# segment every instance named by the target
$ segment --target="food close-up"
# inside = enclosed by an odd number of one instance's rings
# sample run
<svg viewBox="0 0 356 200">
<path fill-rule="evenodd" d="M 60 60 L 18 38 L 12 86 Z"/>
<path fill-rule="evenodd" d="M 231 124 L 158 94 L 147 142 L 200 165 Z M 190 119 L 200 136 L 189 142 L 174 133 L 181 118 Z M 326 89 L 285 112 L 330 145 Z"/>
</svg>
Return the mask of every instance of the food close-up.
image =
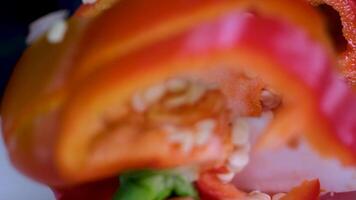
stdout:
<svg viewBox="0 0 356 200">
<path fill-rule="evenodd" d="M 356 1 L 352 0 L 98 0 L 87 0 L 72 14 L 57 13 L 55 17 L 39 20 L 43 25 L 33 25 L 27 41 L 28 46 L 15 65 L 1 101 L 1 119 L 2 135 L 11 164 L 26 177 L 50 187 L 57 200 L 306 200 L 356 200 Z"/>
</svg>

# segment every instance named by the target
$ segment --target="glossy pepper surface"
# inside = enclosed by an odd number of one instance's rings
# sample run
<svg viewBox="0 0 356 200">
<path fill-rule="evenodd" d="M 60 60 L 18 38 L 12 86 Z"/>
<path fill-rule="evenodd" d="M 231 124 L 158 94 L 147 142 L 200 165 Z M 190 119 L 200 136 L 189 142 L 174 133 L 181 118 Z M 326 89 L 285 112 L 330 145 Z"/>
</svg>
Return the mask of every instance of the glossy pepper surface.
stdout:
<svg viewBox="0 0 356 200">
<path fill-rule="evenodd" d="M 259 143 L 260 148 L 282 144 L 295 135 L 303 135 L 321 155 L 337 157 L 346 164 L 355 164 L 356 158 L 355 121 L 356 97 L 333 69 L 335 57 L 327 35 L 325 34 L 321 17 L 303 2 L 293 1 L 286 3 L 282 0 L 262 1 L 230 1 L 204 0 L 192 1 L 180 0 L 172 2 L 163 0 L 153 1 L 134 0 L 115 3 L 109 8 L 90 17 L 74 17 L 69 20 L 69 29 L 64 40 L 58 44 L 48 43 L 45 38 L 40 39 L 25 52 L 18 64 L 6 92 L 2 105 L 4 137 L 13 163 L 26 174 L 50 185 L 63 186 L 112 176 L 127 169 L 145 167 L 164 168 L 192 162 L 212 162 L 229 153 L 224 145 L 224 135 L 219 135 L 213 145 L 193 151 L 190 155 L 185 155 L 170 146 L 160 134 L 141 134 L 142 140 L 118 145 L 111 141 L 130 141 L 130 134 L 124 131 L 119 134 L 106 134 L 100 131 L 103 119 L 108 116 L 108 109 L 122 110 L 134 92 L 144 87 L 181 74 L 190 74 L 200 77 L 205 71 L 219 70 L 222 64 L 231 72 L 242 72 L 259 77 L 283 96 L 283 106 L 276 112 L 276 117 Z M 229 81 L 215 80 L 218 85 L 232 85 Z M 177 155 L 175 159 L 170 159 L 172 154 Z"/>
</svg>

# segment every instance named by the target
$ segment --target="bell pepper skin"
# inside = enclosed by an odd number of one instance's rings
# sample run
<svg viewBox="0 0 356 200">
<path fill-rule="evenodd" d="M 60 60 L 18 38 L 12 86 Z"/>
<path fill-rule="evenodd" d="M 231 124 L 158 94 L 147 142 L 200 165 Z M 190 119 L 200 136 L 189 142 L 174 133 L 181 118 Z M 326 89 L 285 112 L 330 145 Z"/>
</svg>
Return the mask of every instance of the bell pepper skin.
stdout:
<svg viewBox="0 0 356 200">
<path fill-rule="evenodd" d="M 105 10 L 110 8 L 113 4 L 117 2 L 119 0 L 98 0 L 93 3 L 83 4 L 75 11 L 74 16 L 77 17 L 84 17 L 82 18 L 89 17 L 94 17 L 101 13 Z"/>
<path fill-rule="evenodd" d="M 55 144 L 56 135 L 52 130 L 58 128 L 58 126 L 54 119 L 58 116 L 56 112 L 63 99 L 64 90 L 63 85 L 73 63 L 73 58 L 78 50 L 78 41 L 85 25 L 85 20 L 79 21 L 73 20 L 68 23 L 69 28 L 63 41 L 56 45 L 48 43 L 45 38 L 41 39 L 27 49 L 19 60 L 7 87 L 2 103 L 1 113 L 3 126 L 3 138 L 10 154 L 10 159 L 18 169 L 26 174 L 31 174 L 36 175 L 38 180 L 51 183 L 57 185 L 61 183 L 59 176 L 52 161 L 54 156 L 52 150 Z M 43 125 L 34 125 L 31 121 L 35 119 Z M 46 51 L 46 56 L 43 55 Z"/>
<path fill-rule="evenodd" d="M 201 200 L 241 200 L 245 199 L 246 195 L 247 194 L 242 191 L 238 190 L 233 184 L 229 183 L 223 183 L 217 178 L 217 174 L 226 172 L 226 169 L 222 168 L 218 168 L 220 169 L 216 169 L 204 172 L 201 174 L 197 182 L 196 181 L 196 186 L 198 189 Z"/>
<path fill-rule="evenodd" d="M 340 14 L 343 27 L 344 35 L 348 42 L 347 50 L 339 55 L 339 67 L 341 72 L 345 77 L 348 83 L 355 89 L 356 79 L 356 41 L 355 35 L 353 31 L 356 27 L 355 16 L 356 18 L 356 3 L 352 0 L 322 0 L 324 1 L 315 0 L 317 1 L 309 0 L 314 4 L 326 3 L 334 8 Z M 96 4 L 84 5 L 78 10 L 77 15 L 83 17 L 93 16 L 97 15 L 112 6 L 117 0 L 99 0 Z M 283 6 L 285 10 L 289 12 L 298 9 L 292 9 L 291 7 Z M 256 4 L 256 1 L 251 1 L 250 5 Z M 292 21 L 301 22 L 292 17 Z M 277 1 L 273 1 L 272 4 L 276 4 L 279 2 Z M 305 21 L 301 23 L 306 24 Z M 276 7 L 275 5 L 271 7 Z M 263 5 L 266 7 L 267 5 Z M 125 8 L 127 9 L 127 5 Z"/>
<path fill-rule="evenodd" d="M 317 200 L 319 199 L 320 189 L 320 184 L 318 180 L 312 180 L 310 181 L 304 181 L 301 185 L 294 188 L 283 197 L 282 196 L 281 200 L 302 200 L 300 199 L 307 200 Z"/>
<path fill-rule="evenodd" d="M 88 27 L 87 34 L 83 35 L 83 50 L 78 57 L 83 58 L 76 67 L 73 77 L 79 79 L 94 70 L 97 66 L 110 60 L 119 57 L 146 45 L 152 44 L 159 40 L 166 38 L 190 28 L 196 25 L 213 19 L 230 11 L 235 11 L 252 10 L 265 15 L 278 18 L 282 18 L 292 24 L 304 29 L 310 34 L 312 38 L 321 42 L 328 51 L 332 52 L 330 41 L 325 33 L 321 16 L 303 2 L 297 0 L 290 4 L 286 4 L 283 0 L 272 0 L 267 2 L 255 0 L 230 0 L 222 2 L 218 0 L 201 0 L 187 3 L 187 0 L 178 0 L 173 3 L 162 0 L 147 1 L 143 0 L 135 0 L 133 1 L 119 1 L 110 8 L 104 12 L 98 17 L 92 20 Z M 115 20 L 116 25 L 114 27 L 108 22 L 113 19 L 130 19 L 132 23 L 126 23 L 126 20 Z M 106 30 L 110 30 L 111 35 L 108 35 Z M 316 21 L 310 21 L 311 18 Z M 304 13 L 302 17 L 300 13 Z"/>
<path fill-rule="evenodd" d="M 333 55 L 329 47 L 326 35 L 317 27 L 322 27 L 319 17 L 301 2 L 277 4 L 284 1 L 272 1 L 268 4 L 263 1 L 197 1 L 192 2 L 180 1 L 172 5 L 166 1 L 158 1 L 162 12 L 155 10 L 150 18 L 140 13 L 144 7 L 143 0 L 119 2 L 96 18 L 71 19 L 68 36 L 59 46 L 47 43 L 44 39 L 33 45 L 24 55 L 19 63 L 5 95 L 2 109 L 5 141 L 14 164 L 26 174 L 50 185 L 66 185 L 93 180 L 114 175 L 121 171 L 134 167 L 169 167 L 201 160 L 220 160 L 221 154 L 226 155 L 227 151 L 221 138 L 217 138 L 209 148 L 197 151 L 186 157 L 171 149 L 170 145 L 161 138 L 147 136 L 147 142 L 142 142 L 142 146 L 129 143 L 123 149 L 110 142 L 112 138 L 104 138 L 95 149 L 90 143 L 96 139 L 95 129 L 108 108 L 117 108 L 131 97 L 134 91 L 181 73 L 199 73 L 216 68 L 221 62 L 230 66 L 232 71 L 246 71 L 258 75 L 285 97 L 284 106 L 271 126 L 271 130 L 261 143 L 270 145 L 276 137 L 289 138 L 291 133 L 302 133 L 322 155 L 336 156 L 346 163 L 355 163 L 356 143 L 349 143 L 349 137 L 353 137 L 355 130 L 355 97 L 332 71 Z M 136 156 L 135 151 L 148 152 L 146 160 Z M 235 12 L 247 9 L 256 8 L 258 14 Z M 294 9 L 304 9 L 309 10 L 301 18 Z M 43 51 L 53 52 L 48 59 L 42 59 Z M 34 65 L 39 76 L 29 76 Z M 282 22 L 272 17 L 281 15 L 288 20 Z M 311 16 L 316 18 L 316 25 L 308 23 Z M 290 12 L 284 11 L 285 5 L 291 8 Z M 176 160 L 171 159 L 172 154 L 178 155 Z M 127 23 L 126 19 L 132 19 L 134 23 Z M 118 136 L 124 138 L 128 135 L 123 133 Z M 158 146 L 162 149 L 153 148 Z"/>
<path fill-rule="evenodd" d="M 108 91 L 124 91 L 123 85 L 127 88 L 133 87 L 138 88 L 148 85 L 153 84 L 153 80 L 161 80 L 176 74 L 186 73 L 184 66 L 189 66 L 189 71 L 205 69 L 215 63 L 224 63 L 235 67 L 246 66 L 260 76 L 284 97 L 285 112 L 279 113 L 271 126 L 275 134 L 277 129 L 283 138 L 285 133 L 303 133 L 320 152 L 326 155 L 338 156 L 345 162 L 354 163 L 354 145 L 346 146 L 340 139 L 347 135 L 354 135 L 354 123 L 344 123 L 353 120 L 353 111 L 345 112 L 336 119 L 335 112 L 341 110 L 333 110 L 331 105 L 337 105 L 337 109 L 355 109 L 353 93 L 348 90 L 346 85 L 332 73 L 331 64 L 327 55 L 321 47 L 314 43 L 309 44 L 304 36 L 295 35 L 283 28 L 275 24 L 273 20 L 251 17 L 246 19 L 243 33 L 237 38 L 226 41 L 218 40 L 221 36 L 222 31 L 218 27 L 225 27 L 225 23 L 240 23 L 241 16 L 231 14 L 222 20 L 190 31 L 171 40 L 163 41 L 128 56 L 112 61 L 104 70 L 92 77 L 87 87 L 83 87 L 80 92 L 70 99 L 71 105 L 67 106 L 65 118 L 68 124 L 63 127 L 71 127 L 63 132 L 64 136 L 61 145 L 66 147 L 59 157 L 64 158 L 71 150 L 67 144 L 65 135 L 84 135 L 93 127 L 87 127 L 83 130 L 83 124 L 92 124 L 91 118 L 101 112 L 100 105 L 109 105 L 113 102 L 118 103 L 122 99 L 127 99 L 130 93 L 122 92 L 111 99 L 105 94 L 112 94 Z M 306 48 L 295 47 L 292 54 L 285 54 L 278 42 L 275 42 L 281 38 L 289 38 L 284 41 L 302 41 L 307 43 Z M 130 66 L 136 70 L 133 74 L 116 66 Z M 342 91 L 338 99 L 332 98 L 335 90 Z M 313 76 L 305 76 L 307 69 L 313 70 Z M 120 74 L 125 74 L 127 80 L 117 79 Z M 299 58 L 297 64 L 290 63 L 296 56 Z M 133 81 L 138 74 L 140 78 L 140 84 Z M 258 34 L 270 35 L 275 37 L 263 38 Z M 150 67 L 150 74 L 145 74 L 145 67 Z M 314 63 L 304 62 L 316 59 L 315 58 L 321 59 Z M 90 100 L 87 105 L 83 105 L 84 99 Z M 282 120 L 287 127 L 279 127 Z M 262 57 L 268 52 L 268 58 Z M 300 124 L 293 126 L 296 120 Z M 293 131 L 284 128 L 296 128 Z M 276 138 L 266 140 L 274 142 Z M 335 134 L 331 132 L 340 128 Z M 86 176 L 93 173 L 89 170 Z M 286 74 L 291 76 L 286 80 Z M 332 150 L 326 147 L 333 146 Z M 224 52 L 223 56 L 218 52 Z M 163 66 L 172 66 L 168 68 Z M 304 66 L 303 70 L 300 66 Z"/>
<path fill-rule="evenodd" d="M 219 173 L 224 173 L 224 169 L 220 168 L 218 169 L 212 170 L 202 173 L 199 179 L 196 184 L 199 191 L 200 196 L 202 200 L 242 200 L 249 199 L 247 193 L 240 191 L 231 183 L 223 183 L 215 176 Z M 309 181 L 305 181 L 300 185 L 293 188 L 284 196 L 279 200 L 318 200 L 320 192 L 320 184 L 318 180 L 313 180 Z"/>
</svg>

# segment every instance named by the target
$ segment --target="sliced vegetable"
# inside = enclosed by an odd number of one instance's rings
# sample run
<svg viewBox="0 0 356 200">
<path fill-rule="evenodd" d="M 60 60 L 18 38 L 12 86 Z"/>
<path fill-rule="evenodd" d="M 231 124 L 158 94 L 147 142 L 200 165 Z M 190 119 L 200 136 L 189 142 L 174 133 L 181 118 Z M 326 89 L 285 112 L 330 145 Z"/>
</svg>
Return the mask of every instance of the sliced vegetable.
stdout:
<svg viewBox="0 0 356 200">
<path fill-rule="evenodd" d="M 313 39 L 319 41 L 327 50 L 331 52 L 331 44 L 327 36 L 324 32 L 321 16 L 304 2 L 298 0 L 291 3 L 285 3 L 285 0 L 272 0 L 268 1 L 250 0 L 241 0 L 237 1 L 233 0 L 222 1 L 216 0 L 201 0 L 190 2 L 183 0 L 174 1 L 174 3 L 163 0 L 156 0 L 148 2 L 144 0 L 136 0 L 132 1 L 119 1 L 111 6 L 107 11 L 91 21 L 88 25 L 87 34 L 83 35 L 82 47 L 84 51 L 80 52 L 78 64 L 73 74 L 74 78 L 80 78 L 95 70 L 96 68 L 109 61 L 127 54 L 140 48 L 170 37 L 189 29 L 196 25 L 210 21 L 222 16 L 229 12 L 250 11 L 256 12 L 264 15 L 280 19 L 300 28 L 309 33 Z M 109 21 L 114 18 L 119 19 L 130 19 L 131 23 L 129 23 L 125 20 L 115 20 L 115 26 L 110 25 Z M 98 7 L 103 4 L 110 0 L 102 0 L 97 3 Z M 110 34 L 108 35 L 106 30 L 110 30 Z M 101 48 L 101 52 L 96 50 Z M 311 18 L 315 20 L 310 21 Z"/>
<path fill-rule="evenodd" d="M 319 199 L 320 189 L 320 185 L 318 180 L 313 180 L 309 181 L 306 181 L 301 184 L 301 185 L 294 188 L 283 197 L 279 200 L 317 200 Z"/>
<path fill-rule="evenodd" d="M 202 200 L 241 200 L 245 198 L 246 194 L 243 192 L 239 190 L 231 183 L 223 183 L 217 178 L 217 174 L 220 173 L 224 172 L 224 169 L 215 169 L 217 170 L 213 170 L 202 173 L 199 178 L 196 184 L 197 188 L 198 188 L 199 194 Z"/>
<path fill-rule="evenodd" d="M 213 170 L 203 173 L 200 177 L 196 184 L 200 195 L 203 200 L 245 200 L 254 199 L 246 193 L 239 190 L 231 183 L 223 183 L 217 178 L 216 174 L 223 172 L 220 168 L 219 170 Z M 320 185 L 318 180 L 314 180 L 310 181 L 305 181 L 300 185 L 294 188 L 279 200 L 318 200 L 320 192 Z"/>
<path fill-rule="evenodd" d="M 136 171 L 126 173 L 120 176 L 120 187 L 118 191 L 114 196 L 113 200 L 136 200 L 140 199 L 151 200 L 164 200 L 171 196 L 184 197 L 192 197 L 195 199 L 199 199 L 198 195 L 194 188 L 194 186 L 183 177 L 168 171 L 146 170 Z"/>
<path fill-rule="evenodd" d="M 176 75 L 192 72 L 205 72 L 215 69 L 221 70 L 221 63 L 234 71 L 243 70 L 258 74 L 263 79 L 283 96 L 283 109 L 279 110 L 275 119 L 272 123 L 270 134 L 266 134 L 263 143 L 268 145 L 286 141 L 295 134 L 304 134 L 309 141 L 323 154 L 337 156 L 346 163 L 353 163 L 355 158 L 353 153 L 355 145 L 346 142 L 346 137 L 352 136 L 354 128 L 353 110 L 355 109 L 354 96 L 331 70 L 331 63 L 324 49 L 305 35 L 288 25 L 281 24 L 271 19 L 267 19 L 253 15 L 248 17 L 238 14 L 232 14 L 214 23 L 208 23 L 169 40 L 161 42 L 143 49 L 133 54 L 114 60 L 92 78 L 87 86 L 70 98 L 71 105 L 66 108 L 66 122 L 62 143 L 61 163 L 66 163 L 65 159 L 76 161 L 75 158 L 64 158 L 70 155 L 74 135 L 85 137 L 94 129 L 83 124 L 94 124 L 97 115 L 104 112 L 105 107 L 109 105 L 113 106 L 125 99 L 129 99 L 132 91 Z M 235 37 L 231 37 L 229 41 L 219 40 L 224 34 L 223 27 L 229 27 L 228 24 L 240 24 L 244 23 L 243 29 L 235 29 Z M 85 140 L 78 140 L 74 147 L 85 145 Z M 297 39 L 303 46 L 293 45 Z M 119 75 L 125 73 L 125 79 L 118 79 Z M 69 166 L 61 166 L 69 170 L 77 171 Z M 343 92 L 335 98 L 334 91 Z M 122 93 L 114 95 L 111 91 L 122 91 Z M 132 71 L 120 66 L 131 66 Z M 150 74 L 145 73 L 146 68 L 150 68 Z M 87 104 L 83 104 L 84 99 L 90 99 Z M 340 108 L 345 111 L 339 116 Z M 141 82 L 135 82 L 138 75 Z M 108 150 L 106 154 L 118 151 Z M 92 162 L 98 165 L 104 165 L 100 162 Z M 282 37 L 284 44 L 279 43 Z M 285 51 L 286 45 L 290 51 Z M 284 42 L 290 41 L 289 46 Z M 290 63 L 293 59 L 297 63 Z M 269 35 L 268 39 L 262 36 Z M 110 146 L 108 141 L 105 146 Z M 130 155 L 131 159 L 136 155 Z M 122 161 L 120 166 L 124 167 Z M 117 145 L 112 145 L 113 149 Z"/>
<path fill-rule="evenodd" d="M 216 77 L 217 72 L 228 74 L 244 73 L 249 76 L 259 78 L 282 96 L 282 106 L 278 111 L 269 131 L 261 141 L 260 146 L 272 146 L 287 142 L 289 138 L 303 135 L 321 155 L 337 157 L 347 164 L 354 164 L 356 159 L 356 140 L 352 140 L 355 130 L 355 97 L 332 70 L 334 58 L 319 15 L 301 1 L 266 0 L 240 1 L 200 0 L 191 2 L 183 0 L 175 1 L 158 0 L 154 3 L 140 0 L 118 2 L 106 11 L 92 18 L 71 18 L 66 39 L 59 45 L 50 44 L 44 39 L 40 40 L 27 51 L 19 62 L 5 95 L 2 107 L 5 140 L 14 164 L 28 175 L 51 185 L 68 185 L 109 177 L 133 168 L 164 168 L 187 164 L 210 166 L 220 165 L 231 151 L 231 143 L 229 139 L 229 106 L 226 102 L 234 102 L 231 94 L 227 95 L 223 86 L 235 84 L 222 76 Z M 159 103 L 143 114 L 132 108 L 131 104 L 136 92 L 181 76 L 199 79 L 217 86 L 205 94 L 205 100 L 199 101 L 200 109 L 178 109 L 174 112 L 161 112 L 163 104 Z M 216 122 L 216 129 L 205 145 L 191 147 L 188 152 L 182 151 L 182 145 L 172 143 L 161 126 L 167 122 L 167 115 L 171 121 L 178 118 L 179 123 L 191 124 L 210 117 Z M 167 114 L 161 121 L 160 114 Z M 188 114 L 192 120 L 185 120 Z M 147 121 L 147 112 L 151 118 Z M 219 105 L 215 111 L 214 104 Z"/>
</svg>

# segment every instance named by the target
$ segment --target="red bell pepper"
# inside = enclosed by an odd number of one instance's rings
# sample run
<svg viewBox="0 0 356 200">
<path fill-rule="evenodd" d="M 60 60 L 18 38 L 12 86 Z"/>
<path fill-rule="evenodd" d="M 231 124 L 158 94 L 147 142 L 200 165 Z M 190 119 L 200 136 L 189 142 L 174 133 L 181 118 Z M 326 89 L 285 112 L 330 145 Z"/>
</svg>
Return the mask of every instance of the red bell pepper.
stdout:
<svg viewBox="0 0 356 200">
<path fill-rule="evenodd" d="M 216 169 L 205 172 L 201 174 L 196 184 L 199 192 L 199 194 L 202 200 L 238 200 L 243 199 L 246 197 L 246 193 L 237 189 L 233 184 L 227 183 L 223 183 L 217 178 L 217 174 L 226 172 L 226 169 L 219 168 L 221 169 Z"/>
<path fill-rule="evenodd" d="M 111 8 L 89 17 L 73 17 L 69 22 L 69 30 L 63 42 L 55 45 L 48 43 L 44 37 L 28 49 L 19 62 L 7 89 L 2 105 L 4 136 L 12 161 L 18 168 L 31 177 L 53 186 L 64 186 L 113 176 L 125 170 L 144 167 L 163 168 L 192 163 L 199 163 L 205 166 L 220 165 L 231 151 L 231 141 L 227 141 L 228 130 L 227 114 L 222 112 L 215 116 L 220 130 L 206 147 L 194 149 L 191 154 L 184 154 L 169 143 L 160 130 L 140 129 L 140 135 L 136 133 L 137 128 L 143 128 L 136 114 L 127 108 L 134 93 L 146 87 L 186 73 L 201 78 L 215 71 L 223 71 L 232 74 L 244 72 L 250 76 L 256 76 L 283 96 L 283 103 L 269 129 L 259 143 L 260 147 L 283 144 L 293 137 L 302 135 L 321 155 L 337 157 L 346 164 L 355 164 L 356 160 L 356 117 L 356 97 L 331 68 L 335 63 L 333 51 L 319 15 L 303 2 L 275 0 L 268 1 L 250 0 L 230 1 L 208 0 L 189 1 L 181 0 L 173 2 L 162 0 L 151 2 L 140 0 L 115 2 Z M 122 124 L 130 124 L 118 133 L 109 128 L 103 131 L 104 121 L 120 118 L 122 113 L 125 117 Z M 228 94 L 227 86 L 236 84 L 233 80 L 213 80 L 221 89 L 221 93 Z M 253 98 L 246 98 L 246 105 L 253 105 L 258 95 L 252 94 Z M 204 116 L 210 111 L 208 106 L 201 109 Z M 227 95 L 227 100 L 234 101 L 233 96 Z M 208 174 L 204 179 L 212 179 Z"/>
<path fill-rule="evenodd" d="M 249 199 L 248 194 L 238 190 L 234 185 L 230 184 L 222 183 L 216 176 L 217 173 L 221 173 L 221 170 L 216 170 L 214 171 L 210 171 L 205 173 L 201 175 L 199 181 L 198 179 L 197 186 L 202 200 L 245 200 Z M 300 185 L 295 187 L 281 198 L 280 200 L 318 200 L 320 192 L 320 184 L 318 180 L 314 180 L 310 181 L 305 181 Z"/>
</svg>

